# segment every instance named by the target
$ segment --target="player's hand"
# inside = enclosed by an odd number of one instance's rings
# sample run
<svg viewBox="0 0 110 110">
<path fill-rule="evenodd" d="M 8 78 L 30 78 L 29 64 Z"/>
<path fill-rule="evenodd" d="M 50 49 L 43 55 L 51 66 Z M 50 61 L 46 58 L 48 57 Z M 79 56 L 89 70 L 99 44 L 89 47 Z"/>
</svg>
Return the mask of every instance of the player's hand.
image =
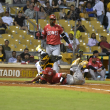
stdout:
<svg viewBox="0 0 110 110">
<path fill-rule="evenodd" d="M 101 72 L 102 70 L 103 69 L 98 69 L 97 72 Z"/>
<path fill-rule="evenodd" d="M 68 48 L 73 49 L 71 43 L 70 45 L 69 43 Z"/>
</svg>

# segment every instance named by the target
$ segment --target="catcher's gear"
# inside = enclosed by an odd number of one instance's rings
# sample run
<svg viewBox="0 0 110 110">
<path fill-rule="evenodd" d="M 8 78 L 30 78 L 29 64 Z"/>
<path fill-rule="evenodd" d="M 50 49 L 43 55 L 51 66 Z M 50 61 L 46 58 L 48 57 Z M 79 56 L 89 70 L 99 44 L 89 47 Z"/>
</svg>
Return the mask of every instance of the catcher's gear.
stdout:
<svg viewBox="0 0 110 110">
<path fill-rule="evenodd" d="M 62 55 L 56 56 L 58 55 L 50 55 L 50 59 L 54 62 L 58 61 L 58 60 L 62 59 Z"/>
</svg>

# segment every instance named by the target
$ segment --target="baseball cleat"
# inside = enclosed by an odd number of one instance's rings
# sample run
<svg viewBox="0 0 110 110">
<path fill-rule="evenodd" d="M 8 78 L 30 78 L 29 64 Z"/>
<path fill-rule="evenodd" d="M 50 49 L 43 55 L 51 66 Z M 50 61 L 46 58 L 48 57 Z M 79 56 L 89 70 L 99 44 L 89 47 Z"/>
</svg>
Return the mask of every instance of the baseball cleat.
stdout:
<svg viewBox="0 0 110 110">
<path fill-rule="evenodd" d="M 36 48 L 37 53 L 38 52 L 41 52 L 42 51 L 41 46 L 42 45 L 38 45 Z"/>
<path fill-rule="evenodd" d="M 78 58 L 72 62 L 71 67 L 75 66 L 79 64 L 80 58 Z"/>
<path fill-rule="evenodd" d="M 88 64 L 88 61 L 82 61 L 82 62 L 78 64 L 81 66 L 83 66 Z"/>
</svg>

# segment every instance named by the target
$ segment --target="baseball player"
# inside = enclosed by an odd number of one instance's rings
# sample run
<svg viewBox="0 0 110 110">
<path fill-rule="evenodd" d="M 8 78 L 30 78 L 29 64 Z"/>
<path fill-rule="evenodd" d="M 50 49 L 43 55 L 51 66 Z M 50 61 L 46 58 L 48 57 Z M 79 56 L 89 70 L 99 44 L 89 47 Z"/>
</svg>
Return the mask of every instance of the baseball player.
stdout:
<svg viewBox="0 0 110 110">
<path fill-rule="evenodd" d="M 31 81 L 27 81 L 25 82 L 30 83 L 36 81 L 37 81 L 38 78 L 35 78 L 38 76 L 42 76 L 42 71 L 43 73 L 44 69 L 48 67 L 53 68 L 53 66 L 54 62 L 55 62 L 61 59 L 62 57 L 60 54 L 59 56 L 53 55 L 48 55 L 48 53 L 47 53 L 42 50 L 40 45 L 39 44 L 36 48 L 36 51 L 41 53 L 41 58 L 35 65 L 37 69 L 38 73 L 34 79 Z M 54 70 L 52 71 L 55 73 L 56 73 Z"/>
<path fill-rule="evenodd" d="M 49 67 L 45 68 L 45 69 L 42 73 L 44 74 L 42 76 L 38 76 L 37 75 L 36 80 L 40 79 L 44 82 L 46 83 L 47 82 L 51 84 L 64 84 L 73 85 L 78 84 L 76 85 L 81 85 L 85 83 L 85 80 L 81 72 L 81 67 L 87 64 L 89 62 L 85 61 L 84 61 L 80 63 L 78 63 L 80 59 L 80 58 L 76 60 L 75 61 L 71 66 L 72 67 L 76 66 L 77 67 L 75 71 L 74 75 L 72 75 L 65 73 L 55 73 L 55 71 L 51 68 Z"/>
<path fill-rule="evenodd" d="M 105 80 L 105 76 L 106 70 L 100 61 L 98 63 L 97 61 L 97 57 L 96 56 L 92 56 L 91 61 L 90 59 L 88 65 L 89 71 L 90 73 L 93 79 L 93 80 L 97 80 L 97 76 L 100 75 L 100 80 L 103 81 Z"/>
<path fill-rule="evenodd" d="M 49 16 L 50 20 L 50 24 L 46 25 L 43 30 L 42 33 L 42 34 L 46 39 L 46 51 L 49 55 L 53 54 L 51 55 L 60 55 L 60 42 L 61 44 L 60 39 L 60 34 L 62 36 L 64 40 L 68 43 L 70 48 L 72 47 L 69 41 L 62 28 L 62 27 L 56 24 L 55 25 L 56 20 L 56 16 L 53 14 Z M 58 66 L 58 62 L 55 62 L 53 68 L 57 73 L 59 69 Z"/>
</svg>

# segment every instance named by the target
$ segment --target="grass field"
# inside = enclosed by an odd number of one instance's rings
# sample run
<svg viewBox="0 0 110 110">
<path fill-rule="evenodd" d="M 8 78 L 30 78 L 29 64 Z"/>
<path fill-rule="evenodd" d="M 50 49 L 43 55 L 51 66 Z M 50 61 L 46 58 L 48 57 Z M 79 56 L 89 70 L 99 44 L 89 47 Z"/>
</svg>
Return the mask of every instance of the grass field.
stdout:
<svg viewBox="0 0 110 110">
<path fill-rule="evenodd" d="M 0 110 L 110 110 L 109 101 L 110 103 L 110 95 L 106 94 L 94 93 L 81 92 L 77 91 L 65 90 L 54 89 L 46 88 L 28 87 L 16 87 L 4 86 L 0 86 Z"/>
</svg>

